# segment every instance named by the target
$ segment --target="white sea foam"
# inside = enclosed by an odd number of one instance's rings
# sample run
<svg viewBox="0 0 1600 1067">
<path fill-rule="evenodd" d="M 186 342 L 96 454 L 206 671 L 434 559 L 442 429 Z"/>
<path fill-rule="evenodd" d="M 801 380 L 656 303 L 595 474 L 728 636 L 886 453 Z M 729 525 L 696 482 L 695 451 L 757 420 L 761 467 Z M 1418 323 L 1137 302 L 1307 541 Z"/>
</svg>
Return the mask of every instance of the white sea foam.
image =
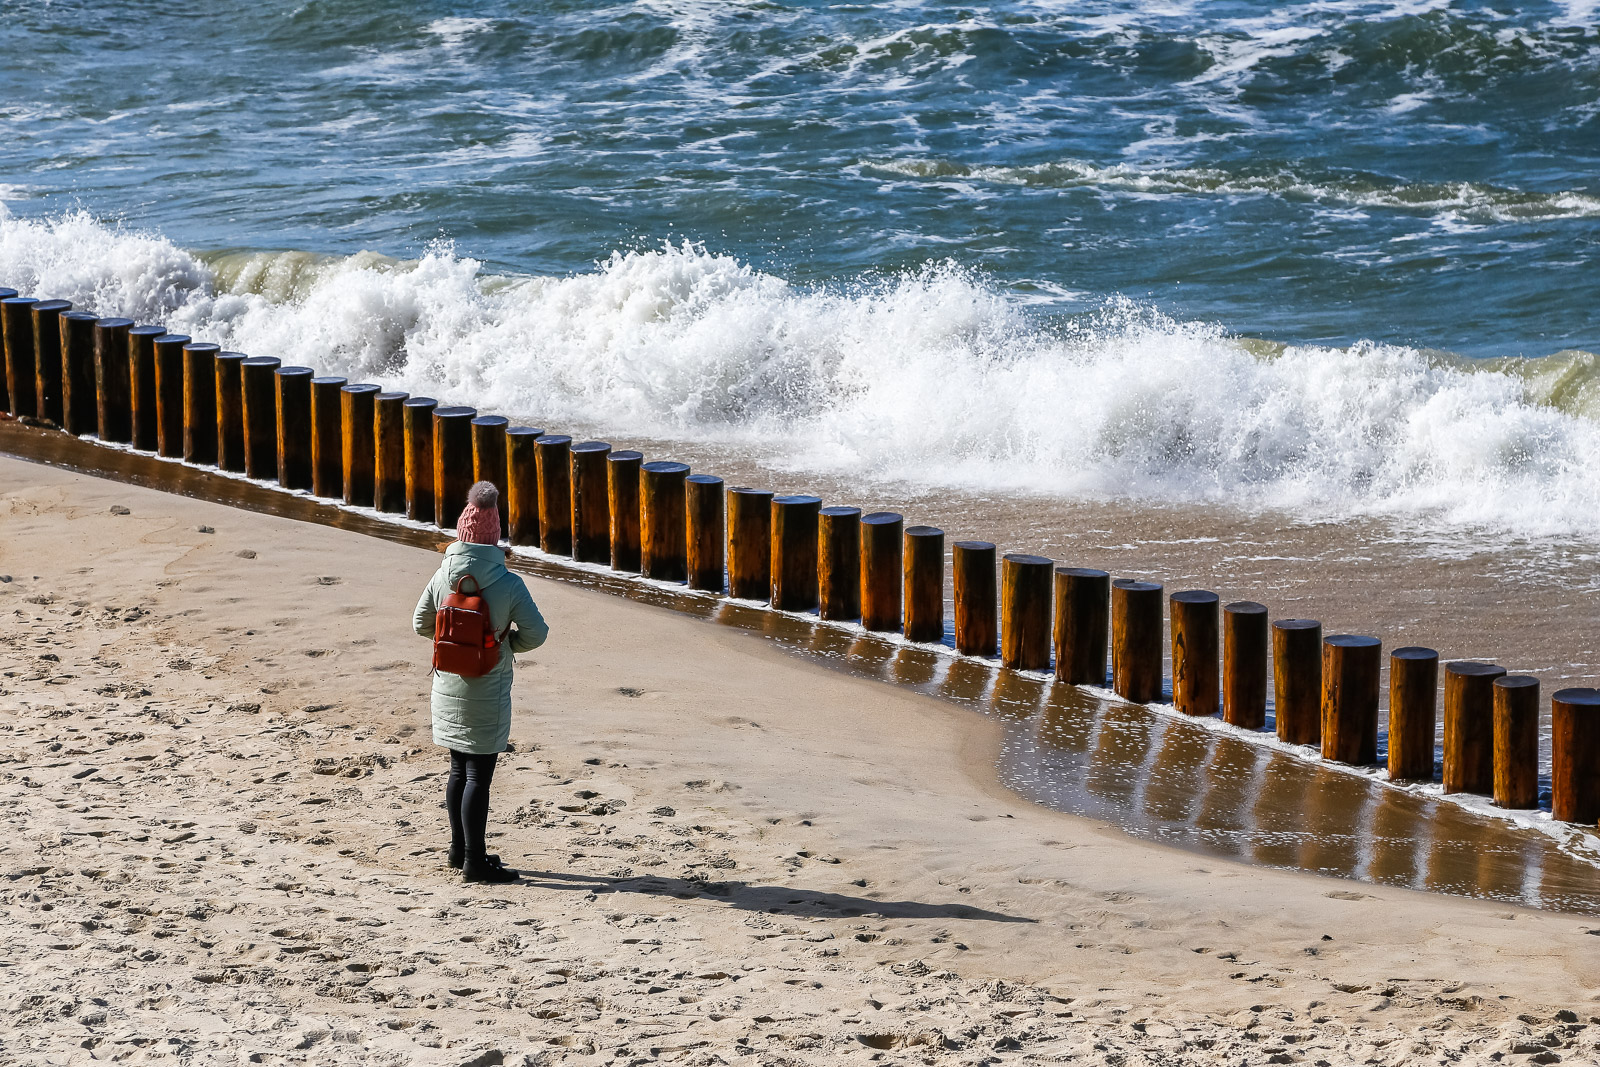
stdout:
<svg viewBox="0 0 1600 1067">
<path fill-rule="evenodd" d="M 1469 523 L 1520 534 L 1600 535 L 1600 435 L 1597 357 L 1583 353 L 1477 362 L 1367 342 L 1348 349 L 1268 346 L 1240 341 L 1214 326 L 1173 321 L 1127 302 L 1111 301 L 1099 314 L 1053 326 L 1028 303 L 953 265 L 842 286 L 802 287 L 688 245 L 614 254 L 593 271 L 566 277 L 499 278 L 441 247 L 410 263 L 371 254 L 333 258 L 291 253 L 198 257 L 163 240 L 72 215 L 42 221 L 0 216 L 0 284 L 146 320 L 236 349 L 561 425 L 581 422 L 617 433 L 729 443 L 779 465 L 930 486 L 1283 508 L 1324 516 L 1398 514 L 1444 525 Z"/>
</svg>

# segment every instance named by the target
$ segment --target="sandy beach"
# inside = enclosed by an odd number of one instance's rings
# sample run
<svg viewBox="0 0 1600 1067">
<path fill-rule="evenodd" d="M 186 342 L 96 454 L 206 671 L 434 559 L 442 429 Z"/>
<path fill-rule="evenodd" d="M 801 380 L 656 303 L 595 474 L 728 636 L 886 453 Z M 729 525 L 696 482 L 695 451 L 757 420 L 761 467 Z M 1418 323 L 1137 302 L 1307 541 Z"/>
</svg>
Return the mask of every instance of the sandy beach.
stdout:
<svg viewBox="0 0 1600 1067">
<path fill-rule="evenodd" d="M 0 458 L 0 820 L 0 1063 L 383 1064 L 985 1062 L 1144 1064 L 1597 1062 L 1600 1058 L 1600 920 L 1234 864 L 1135 840 L 1109 826 L 1043 809 L 1002 789 L 995 776 L 999 726 L 958 706 L 788 656 L 761 638 L 557 581 L 530 582 L 553 637 L 518 665 L 513 748 L 495 781 L 490 846 L 527 877 L 512 887 L 467 886 L 445 865 L 444 758 L 428 737 L 427 645 L 409 632 L 411 606 L 439 557 L 425 550 Z"/>
</svg>

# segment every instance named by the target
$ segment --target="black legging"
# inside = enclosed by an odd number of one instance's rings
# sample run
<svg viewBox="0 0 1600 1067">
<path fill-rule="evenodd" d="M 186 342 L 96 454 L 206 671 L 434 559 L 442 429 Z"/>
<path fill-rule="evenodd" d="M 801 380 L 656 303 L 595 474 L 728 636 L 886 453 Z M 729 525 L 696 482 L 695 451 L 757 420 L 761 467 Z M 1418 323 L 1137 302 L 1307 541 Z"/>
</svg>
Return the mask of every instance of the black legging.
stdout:
<svg viewBox="0 0 1600 1067">
<path fill-rule="evenodd" d="M 453 844 L 464 848 L 464 856 L 469 860 L 481 862 L 486 854 L 485 840 L 490 788 L 498 754 L 469 754 L 450 750 L 450 771 L 446 788 L 446 804 L 451 826 Z"/>
</svg>

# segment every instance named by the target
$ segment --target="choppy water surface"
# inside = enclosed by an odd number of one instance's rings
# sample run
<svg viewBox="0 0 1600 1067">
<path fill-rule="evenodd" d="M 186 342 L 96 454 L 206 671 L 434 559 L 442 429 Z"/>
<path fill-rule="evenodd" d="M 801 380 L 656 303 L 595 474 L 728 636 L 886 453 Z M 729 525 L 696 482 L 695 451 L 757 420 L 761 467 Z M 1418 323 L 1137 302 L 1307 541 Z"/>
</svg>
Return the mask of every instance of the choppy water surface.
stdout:
<svg viewBox="0 0 1600 1067">
<path fill-rule="evenodd" d="M 941 487 L 1289 510 L 1322 518 L 1394 514 L 1502 535 L 1600 536 L 1600 320 L 1600 18 L 1591 0 L 1524 5 L 1326 0 L 1266 10 L 1246 3 L 930 4 L 419 2 L 312 0 L 297 5 L 13 0 L 4 11 L 1 283 L 171 325 L 208 340 L 553 423 L 727 445 L 772 467 Z"/>
</svg>

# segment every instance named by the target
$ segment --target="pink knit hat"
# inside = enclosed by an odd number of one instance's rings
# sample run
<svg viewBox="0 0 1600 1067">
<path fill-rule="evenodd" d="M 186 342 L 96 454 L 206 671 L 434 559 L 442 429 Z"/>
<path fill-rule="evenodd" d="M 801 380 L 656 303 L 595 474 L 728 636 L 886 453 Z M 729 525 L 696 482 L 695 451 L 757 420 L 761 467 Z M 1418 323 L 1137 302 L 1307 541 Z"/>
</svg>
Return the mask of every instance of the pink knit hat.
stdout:
<svg viewBox="0 0 1600 1067">
<path fill-rule="evenodd" d="M 467 494 L 467 504 L 459 516 L 456 529 L 458 540 L 468 543 L 487 545 L 497 545 L 500 539 L 501 524 L 498 508 L 498 490 L 491 482 L 481 481 L 472 485 Z"/>
</svg>

